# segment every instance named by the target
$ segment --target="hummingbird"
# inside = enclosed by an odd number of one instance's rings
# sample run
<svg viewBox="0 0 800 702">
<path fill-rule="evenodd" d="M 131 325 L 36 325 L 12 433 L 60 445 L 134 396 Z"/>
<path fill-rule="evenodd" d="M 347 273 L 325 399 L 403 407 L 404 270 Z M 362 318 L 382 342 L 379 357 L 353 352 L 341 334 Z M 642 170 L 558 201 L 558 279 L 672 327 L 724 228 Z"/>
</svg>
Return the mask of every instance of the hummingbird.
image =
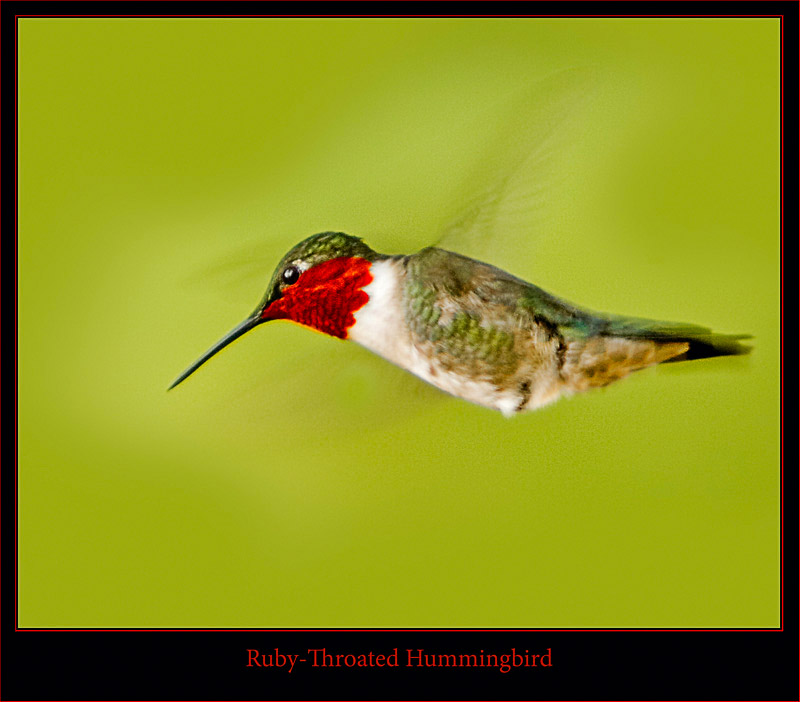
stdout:
<svg viewBox="0 0 800 702">
<path fill-rule="evenodd" d="M 571 304 L 497 267 L 432 245 L 410 255 L 386 255 L 372 250 L 361 238 L 337 231 L 312 235 L 294 246 L 280 261 L 256 310 L 186 369 L 169 387 L 173 389 L 223 348 L 257 326 L 273 320 L 288 320 L 344 340 L 351 340 L 449 394 L 511 416 L 539 408 L 564 396 L 604 387 L 636 371 L 661 363 L 746 354 L 751 348 L 739 343 L 749 335 L 716 334 L 701 326 L 598 313 Z"/>
</svg>

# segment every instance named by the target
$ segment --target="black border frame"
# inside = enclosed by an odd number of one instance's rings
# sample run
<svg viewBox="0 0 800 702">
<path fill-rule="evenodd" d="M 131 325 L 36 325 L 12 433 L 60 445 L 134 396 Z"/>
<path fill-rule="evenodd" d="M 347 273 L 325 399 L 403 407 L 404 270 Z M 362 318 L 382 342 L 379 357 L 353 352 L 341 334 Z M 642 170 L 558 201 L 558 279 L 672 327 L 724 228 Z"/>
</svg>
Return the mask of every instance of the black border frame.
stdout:
<svg viewBox="0 0 800 702">
<path fill-rule="evenodd" d="M 459 699 L 798 699 L 797 474 L 794 449 L 783 457 L 783 529 L 782 626 L 778 629 L 732 630 L 548 629 L 398 630 L 330 629 L 264 630 L 18 629 L 16 620 L 16 536 L 16 404 L 10 408 L 4 399 L 3 463 L 0 478 L 2 539 L 0 643 L 0 694 L 3 699 Z M 16 119 L 10 113 L 12 85 L 16 104 L 16 22 L 18 16 L 88 15 L 117 16 L 302 16 L 306 10 L 334 16 L 379 16 L 372 9 L 396 16 L 688 16 L 781 16 L 783 44 L 783 126 L 797 126 L 797 62 L 798 2 L 662 2 L 609 4 L 593 2 L 404 3 L 308 6 L 303 3 L 207 2 L 3 2 L 0 6 L 1 75 L 6 107 L 0 118 L 2 133 L 3 219 L 6 235 L 2 238 L 3 320 L 3 380 L 16 391 Z M 552 650 L 552 667 L 499 672 L 496 668 L 305 668 L 296 674 L 246 667 L 248 649 L 270 650 L 276 648 L 295 653 L 322 646 L 333 652 L 376 653 L 422 648 L 431 653 L 459 653 Z M 782 210 L 782 259 L 797 262 L 797 207 Z M 797 148 L 783 148 L 782 185 L 797 186 Z M 795 293 L 781 299 L 788 307 L 790 339 L 796 339 Z"/>
</svg>

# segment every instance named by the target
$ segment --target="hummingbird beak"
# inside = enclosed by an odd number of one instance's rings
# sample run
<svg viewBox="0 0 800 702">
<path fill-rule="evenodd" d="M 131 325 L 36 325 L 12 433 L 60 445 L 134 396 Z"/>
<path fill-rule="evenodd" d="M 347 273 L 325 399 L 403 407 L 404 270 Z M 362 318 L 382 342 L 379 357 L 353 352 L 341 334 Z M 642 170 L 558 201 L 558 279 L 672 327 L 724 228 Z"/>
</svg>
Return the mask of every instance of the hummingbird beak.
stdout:
<svg viewBox="0 0 800 702">
<path fill-rule="evenodd" d="M 257 310 L 255 314 L 247 319 L 232 330 L 209 349 L 197 360 L 179 375 L 167 390 L 170 390 L 179 384 L 189 376 L 213 356 L 225 347 L 250 330 L 262 323 L 269 320 L 261 317 L 261 310 Z"/>
</svg>

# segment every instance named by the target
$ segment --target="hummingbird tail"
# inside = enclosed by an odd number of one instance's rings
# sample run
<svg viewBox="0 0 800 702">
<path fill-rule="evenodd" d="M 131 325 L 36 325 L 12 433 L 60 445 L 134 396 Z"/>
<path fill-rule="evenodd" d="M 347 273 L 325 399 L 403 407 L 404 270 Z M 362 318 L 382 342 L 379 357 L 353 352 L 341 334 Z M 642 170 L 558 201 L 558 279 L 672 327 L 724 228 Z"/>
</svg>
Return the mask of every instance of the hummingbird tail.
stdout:
<svg viewBox="0 0 800 702">
<path fill-rule="evenodd" d="M 734 335 L 716 334 L 705 328 L 688 325 L 655 322 L 630 318 L 609 318 L 604 329 L 594 335 L 575 339 L 567 345 L 562 373 L 568 389 L 577 392 L 607 385 L 634 372 L 657 364 L 723 356 L 748 354 L 751 348 L 739 342 L 750 337 L 746 335 Z"/>
<path fill-rule="evenodd" d="M 752 338 L 748 335 L 736 335 L 710 334 L 703 336 L 693 337 L 687 340 L 689 344 L 688 350 L 684 353 L 669 359 L 664 362 L 672 362 L 687 361 L 724 356 L 745 355 L 751 353 L 752 347 L 740 343 L 741 340 Z"/>
<path fill-rule="evenodd" d="M 739 342 L 752 338 L 750 335 L 738 334 L 717 334 L 707 328 L 695 325 L 647 320 L 624 317 L 610 317 L 607 328 L 601 333 L 611 336 L 617 336 L 635 340 L 650 340 L 662 347 L 677 343 L 688 343 L 688 348 L 683 352 L 662 360 L 659 362 L 673 362 L 695 360 L 723 356 L 744 355 L 750 353 L 751 347 Z"/>
</svg>

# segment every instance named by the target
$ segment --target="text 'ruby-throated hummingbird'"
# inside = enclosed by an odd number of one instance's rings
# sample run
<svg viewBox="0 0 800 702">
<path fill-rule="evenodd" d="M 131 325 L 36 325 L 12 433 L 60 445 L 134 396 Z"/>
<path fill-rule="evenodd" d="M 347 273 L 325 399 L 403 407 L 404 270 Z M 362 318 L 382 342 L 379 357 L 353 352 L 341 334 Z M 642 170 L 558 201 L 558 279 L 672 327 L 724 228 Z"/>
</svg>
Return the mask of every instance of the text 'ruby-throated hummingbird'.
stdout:
<svg viewBox="0 0 800 702">
<path fill-rule="evenodd" d="M 716 334 L 700 326 L 595 313 L 572 305 L 494 266 L 433 246 L 411 255 L 386 255 L 375 252 L 358 237 L 328 231 L 303 240 L 282 257 L 256 310 L 180 375 L 169 388 L 177 386 L 216 353 L 249 330 L 271 320 L 286 319 L 342 339 L 350 339 L 448 393 L 510 416 L 537 408 L 566 395 L 608 385 L 638 370 L 660 363 L 748 353 L 749 349 L 738 342 L 748 336 Z"/>
</svg>

